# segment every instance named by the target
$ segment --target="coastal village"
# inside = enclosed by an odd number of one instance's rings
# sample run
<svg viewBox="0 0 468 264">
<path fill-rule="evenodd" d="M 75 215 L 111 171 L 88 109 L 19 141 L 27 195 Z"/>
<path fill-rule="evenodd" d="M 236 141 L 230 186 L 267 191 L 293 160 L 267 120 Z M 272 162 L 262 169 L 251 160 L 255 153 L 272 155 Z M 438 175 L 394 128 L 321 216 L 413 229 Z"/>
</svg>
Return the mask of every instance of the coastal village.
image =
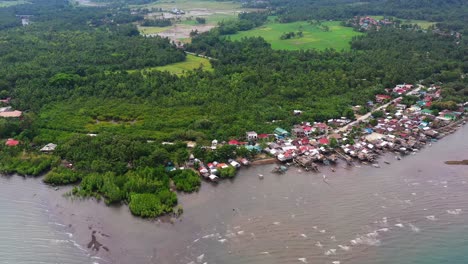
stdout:
<svg viewBox="0 0 468 264">
<path fill-rule="evenodd" d="M 378 157 L 387 152 L 395 153 L 395 159 L 399 160 L 402 156 L 414 153 L 453 132 L 467 122 L 464 114 L 468 109 L 468 103 L 456 105 L 455 110 L 445 109 L 441 111 L 431 110 L 431 104 L 441 99 L 441 87 L 434 85 L 427 88 L 421 85 L 415 86 L 411 84 L 400 84 L 391 89 L 386 89 L 387 94 L 377 94 L 374 101 L 367 102 L 367 107 L 371 107 L 372 111 L 362 116 L 358 116 L 356 122 L 344 117 L 337 119 L 331 119 L 326 122 L 303 122 L 292 127 L 289 131 L 278 126 L 271 134 L 264 133 L 260 134 L 254 131 L 246 132 L 245 142 L 234 139 L 223 143 L 266 153 L 270 158 L 263 161 L 278 162 L 284 164 L 275 168 L 274 172 L 282 173 L 287 170 L 288 166 L 297 165 L 309 170 L 318 172 L 322 166 L 327 166 L 340 162 L 344 162 L 350 165 L 359 162 L 380 168 Z M 227 163 L 219 163 L 215 162 L 206 164 L 198 160 L 200 175 L 212 181 L 218 181 L 218 170 L 232 166 L 237 168 L 242 165 L 248 165 L 249 161 L 244 158 L 237 160 L 231 160 Z M 420 99 L 413 104 L 408 104 L 403 101 L 404 96 L 409 96 Z M 211 149 L 216 149 L 219 145 L 217 140 L 213 140 Z M 294 110 L 292 114 L 301 115 L 302 110 Z M 353 110 L 358 111 L 364 106 L 354 106 Z M 383 161 L 389 165 L 391 161 Z M 263 179 L 263 174 L 258 176 Z"/>
<path fill-rule="evenodd" d="M 176 167 L 171 163 L 167 166 L 170 170 L 191 168 L 195 170 L 204 178 L 210 181 L 217 182 L 220 176 L 220 171 L 231 168 L 231 173 L 242 166 L 247 166 L 253 163 L 257 164 L 282 163 L 273 172 L 283 173 L 292 165 L 302 166 L 308 171 L 319 171 L 324 166 L 330 166 L 334 172 L 333 164 L 344 162 L 350 165 L 357 161 L 379 168 L 378 157 L 386 152 L 394 152 L 396 160 L 405 155 L 411 154 L 451 133 L 466 123 L 465 113 L 468 109 L 468 103 L 455 105 L 450 109 L 435 110 L 432 104 L 441 100 L 441 86 L 432 85 L 427 88 L 421 85 L 400 84 L 391 89 L 386 89 L 386 94 L 375 94 L 375 100 L 370 101 L 364 106 L 357 105 L 352 107 L 356 115 L 356 120 L 351 120 L 345 117 L 327 120 L 326 122 L 304 122 L 295 125 L 289 130 L 279 127 L 268 133 L 258 133 L 254 131 L 248 131 L 243 139 L 232 139 L 226 142 L 219 142 L 215 139 L 211 141 L 211 146 L 204 146 L 205 151 L 214 151 L 222 145 L 228 145 L 238 148 L 242 147 L 253 153 L 257 153 L 255 161 L 251 161 L 244 157 L 240 157 L 222 162 L 214 162 L 206 163 L 191 154 L 187 162 Z M 0 109 L 0 117 L 10 119 L 22 118 L 22 112 L 14 109 L 10 106 L 5 106 Z M 41 147 L 40 151 L 44 153 L 52 153 L 58 145 L 50 143 Z M 20 141 L 10 138 L 5 141 L 6 147 L 14 147 L 19 145 Z M 292 115 L 301 116 L 303 110 L 292 110 Z M 8 105 L 11 99 L 7 98 L 0 101 L 4 105 Z M 196 143 L 191 141 L 186 147 L 194 148 Z M 364 107 L 367 113 L 363 115 L 358 115 Z M 404 97 L 411 97 L 413 101 L 405 101 Z M 168 141 L 161 144 L 174 144 Z M 97 136 L 95 133 L 87 136 Z M 258 176 L 263 179 L 263 174 Z"/>
</svg>

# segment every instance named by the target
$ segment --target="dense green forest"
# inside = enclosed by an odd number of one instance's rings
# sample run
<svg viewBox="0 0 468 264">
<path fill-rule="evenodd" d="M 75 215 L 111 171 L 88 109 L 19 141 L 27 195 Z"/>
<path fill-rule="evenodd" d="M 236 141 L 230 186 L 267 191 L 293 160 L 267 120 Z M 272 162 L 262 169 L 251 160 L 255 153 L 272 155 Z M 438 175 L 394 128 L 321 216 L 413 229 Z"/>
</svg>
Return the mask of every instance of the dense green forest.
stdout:
<svg viewBox="0 0 468 264">
<path fill-rule="evenodd" d="M 220 141 L 243 137 L 246 131 L 254 130 L 260 133 L 271 133 L 276 126 L 288 127 L 302 121 L 322 121 L 343 116 L 354 118 L 351 106 L 365 103 L 386 88 L 402 83 L 443 84 L 443 99 L 459 103 L 467 100 L 468 49 L 466 39 L 419 30 L 407 30 L 391 27 L 369 32 L 352 40 L 351 50 L 341 52 L 330 49 L 323 51 L 309 50 L 291 51 L 273 50 L 263 38 L 250 38 L 235 42 L 223 36 L 225 30 L 244 30 L 261 25 L 267 18 L 266 13 L 240 14 L 239 20 L 221 23 L 219 28 L 195 36 L 184 49 L 212 57 L 213 73 L 199 69 L 179 76 L 159 71 L 133 71 L 185 61 L 185 53 L 167 40 L 159 37 L 148 38 L 139 35 L 134 22 L 143 20 L 139 15 L 132 15 L 130 9 L 119 1 L 104 7 L 80 7 L 61 1 L 35 0 L 30 4 L 0 9 L 0 46 L 0 99 L 11 97 L 11 106 L 25 113 L 21 119 L 0 119 L 0 138 L 17 138 L 21 143 L 16 147 L 1 146 L 0 167 L 0 172 L 27 175 L 39 175 L 52 169 L 43 179 L 50 184 L 81 183 L 72 191 L 77 195 L 102 197 L 108 203 L 126 202 L 134 215 L 151 217 L 170 212 L 177 203 L 177 196 L 171 189 L 186 192 L 198 191 L 201 179 L 192 171 L 168 172 L 167 167 L 183 166 L 190 154 L 185 141 L 195 141 L 199 146 L 191 151 L 199 158 L 208 162 L 216 160 L 223 161 L 237 156 L 250 157 L 255 153 L 227 146 L 211 152 L 200 148 L 215 138 Z M 465 32 L 464 18 L 459 16 L 465 7 L 455 0 L 445 6 L 431 0 L 431 12 L 425 12 L 426 7 L 412 2 L 384 1 L 385 9 L 373 1 L 358 8 L 354 1 L 280 1 L 268 1 L 282 22 L 313 19 L 345 20 L 360 14 L 380 14 L 438 21 L 450 28 Z M 59 145 L 53 154 L 39 154 L 38 149 L 50 141 Z M 30 14 L 30 25 L 22 26 L 18 15 Z M 231 169 L 220 172 L 222 177 L 229 178 L 236 173 Z M 424 17 L 408 12 L 408 7 L 429 16 Z M 300 116 L 291 115 L 294 109 L 303 110 Z M 176 143 L 162 145 L 163 140 Z"/>
</svg>

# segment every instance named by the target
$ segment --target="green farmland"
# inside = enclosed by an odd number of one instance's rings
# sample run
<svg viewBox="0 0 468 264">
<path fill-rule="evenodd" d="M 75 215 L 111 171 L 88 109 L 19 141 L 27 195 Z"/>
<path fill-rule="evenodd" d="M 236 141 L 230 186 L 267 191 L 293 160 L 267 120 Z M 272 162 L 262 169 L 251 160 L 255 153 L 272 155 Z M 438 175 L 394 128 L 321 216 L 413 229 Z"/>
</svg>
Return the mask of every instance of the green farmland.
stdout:
<svg viewBox="0 0 468 264">
<path fill-rule="evenodd" d="M 271 44 L 273 49 L 291 50 L 308 49 L 316 49 L 323 50 L 327 48 L 332 48 L 338 50 L 347 50 L 351 47 L 349 43 L 353 37 L 362 34 L 351 29 L 353 28 L 341 26 L 339 21 L 323 22 L 320 26 L 312 25 L 307 22 L 280 23 L 272 22 L 260 27 L 247 31 L 239 32 L 233 35 L 227 36 L 234 40 L 239 40 L 245 37 L 262 37 Z M 303 31 L 303 36 L 284 40 L 280 39 L 283 34 L 289 32 Z"/>
</svg>

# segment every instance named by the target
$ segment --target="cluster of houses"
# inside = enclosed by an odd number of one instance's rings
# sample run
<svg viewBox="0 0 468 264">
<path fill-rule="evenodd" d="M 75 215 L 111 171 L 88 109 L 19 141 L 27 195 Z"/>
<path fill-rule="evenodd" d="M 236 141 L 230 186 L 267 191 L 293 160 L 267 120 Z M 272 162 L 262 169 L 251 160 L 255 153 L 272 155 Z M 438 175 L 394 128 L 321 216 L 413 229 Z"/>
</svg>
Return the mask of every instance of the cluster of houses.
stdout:
<svg viewBox="0 0 468 264">
<path fill-rule="evenodd" d="M 375 101 L 380 105 L 390 101 L 391 107 L 383 110 L 383 116 L 371 117 L 343 130 L 337 129 L 348 125 L 351 121 L 345 118 L 329 120 L 323 123 L 319 122 L 310 123 L 306 122 L 296 125 L 289 131 L 279 127 L 274 130 L 272 134 L 258 134 L 252 131 L 246 133 L 246 138 L 250 143 L 263 139 L 268 141 L 267 147 L 261 150 L 271 155 L 281 162 L 292 162 L 308 168 L 317 169 L 316 162 L 322 162 L 326 164 L 336 162 L 338 157 L 342 158 L 349 162 L 355 159 L 372 162 L 385 150 L 393 151 L 403 155 L 416 151 L 425 145 L 445 135 L 440 132 L 452 132 L 455 128 L 451 126 L 456 120 L 461 120 L 466 109 L 464 105 L 459 105 L 459 111 L 444 110 L 437 113 L 429 108 L 433 101 L 441 98 L 441 88 L 434 85 L 426 89 L 416 89 L 410 84 L 400 84 L 391 89 L 387 89 L 388 94 L 377 94 Z M 392 98 L 401 95 L 414 95 L 421 99 L 413 105 L 406 105 L 402 103 L 402 97 Z M 237 145 L 243 145 L 248 143 L 231 140 L 228 144 Z M 450 127 L 450 131 L 444 130 Z M 369 122 L 372 118 L 374 122 Z"/>
<path fill-rule="evenodd" d="M 350 20 L 350 24 L 354 27 L 361 29 L 366 31 L 372 29 L 379 29 L 383 26 L 386 26 L 394 24 L 393 21 L 386 19 L 379 20 L 368 16 L 362 17 L 357 17 L 357 16 Z"/>
</svg>

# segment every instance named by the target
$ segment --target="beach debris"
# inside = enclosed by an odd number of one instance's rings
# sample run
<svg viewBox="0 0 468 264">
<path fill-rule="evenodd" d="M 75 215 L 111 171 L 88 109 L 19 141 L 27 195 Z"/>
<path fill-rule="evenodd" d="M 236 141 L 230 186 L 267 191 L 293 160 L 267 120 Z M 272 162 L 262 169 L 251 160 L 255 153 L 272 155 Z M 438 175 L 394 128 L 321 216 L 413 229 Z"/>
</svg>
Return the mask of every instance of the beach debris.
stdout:
<svg viewBox="0 0 468 264">
<path fill-rule="evenodd" d="M 306 238 L 307 238 L 307 235 L 303 234 L 301 234 L 301 237 Z"/>
<path fill-rule="evenodd" d="M 394 225 L 397 227 L 403 228 L 405 226 L 401 223 L 398 223 Z"/>
<path fill-rule="evenodd" d="M 315 244 L 317 247 L 322 248 L 323 248 L 323 245 L 319 242 L 321 241 L 317 241 Z"/>
<path fill-rule="evenodd" d="M 299 261 L 303 263 L 308 263 L 306 258 L 298 258 Z"/>
<path fill-rule="evenodd" d="M 280 225 L 280 222 L 273 222 L 274 225 Z"/>
<path fill-rule="evenodd" d="M 269 252 L 265 251 L 264 252 L 260 252 L 260 254 L 266 255 L 271 254 Z"/>
<path fill-rule="evenodd" d="M 333 261 L 332 264 L 340 264 L 340 261 Z"/>
<path fill-rule="evenodd" d="M 265 178 L 264 177 L 263 174 L 258 174 L 258 178 L 261 179 Z"/>
<path fill-rule="evenodd" d="M 336 255 L 336 249 L 329 249 L 329 250 L 325 252 L 325 255 L 329 256 L 330 255 Z"/>
</svg>

